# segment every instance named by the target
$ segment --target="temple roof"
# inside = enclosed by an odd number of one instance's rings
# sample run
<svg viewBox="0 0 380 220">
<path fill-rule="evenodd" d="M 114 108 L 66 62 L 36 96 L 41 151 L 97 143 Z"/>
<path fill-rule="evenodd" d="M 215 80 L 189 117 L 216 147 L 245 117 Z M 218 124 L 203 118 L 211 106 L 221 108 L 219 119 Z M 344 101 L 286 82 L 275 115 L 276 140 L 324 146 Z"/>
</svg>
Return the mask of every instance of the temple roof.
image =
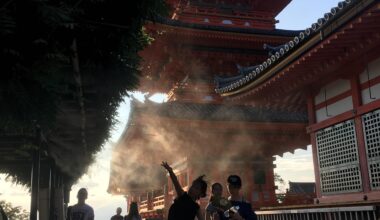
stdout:
<svg viewBox="0 0 380 220">
<path fill-rule="evenodd" d="M 145 59 L 142 66 L 142 75 L 139 90 L 151 93 L 165 93 L 169 94 L 171 100 L 192 100 L 198 102 L 205 102 L 201 99 L 195 100 L 192 88 L 198 87 L 197 93 L 203 93 L 204 96 L 211 96 L 215 102 L 220 103 L 221 98 L 214 92 L 213 79 L 214 73 L 222 71 L 228 75 L 234 72 L 234 64 L 251 65 L 260 61 L 266 57 L 266 53 L 262 48 L 262 43 L 278 44 L 282 44 L 293 38 L 300 31 L 281 30 L 277 29 L 269 30 L 231 26 L 219 26 L 209 23 L 193 23 L 161 17 L 155 23 L 151 23 L 146 25 L 147 30 L 155 40 L 152 44 L 141 52 L 141 56 Z M 180 94 L 180 90 L 185 92 Z"/>
<path fill-rule="evenodd" d="M 143 113 L 156 116 L 166 117 L 180 119 L 206 120 L 209 121 L 236 121 L 259 122 L 282 122 L 305 123 L 308 121 L 306 112 L 294 112 L 277 110 L 260 107 L 244 106 L 229 105 L 209 104 L 187 103 L 175 101 L 160 104 L 149 101 L 145 103 L 141 103 L 137 101 L 132 101 L 132 110 L 135 113 Z"/>
<path fill-rule="evenodd" d="M 196 23 L 201 24 L 206 23 L 218 26 L 229 26 L 231 25 L 245 28 L 274 29 L 276 22 L 275 18 L 292 0 L 268 0 L 264 1 L 260 0 L 205 0 L 168 0 L 167 2 L 170 4 L 173 10 L 170 17 L 175 20 L 179 20 L 191 23 Z"/>
<path fill-rule="evenodd" d="M 306 50 L 310 49 L 325 39 L 330 34 L 337 30 L 357 15 L 362 12 L 373 3 L 377 0 L 357 1 L 359 0 L 346 0 L 338 3 L 338 7 L 333 7 L 329 12 L 325 13 L 323 17 L 319 19 L 308 28 L 298 33 L 292 40 L 278 48 L 278 50 L 257 66 L 256 69 L 247 74 L 241 74 L 232 80 L 226 79 L 229 83 L 217 83 L 215 90 L 217 93 L 223 96 L 230 96 L 242 93 L 251 89 L 278 73 L 283 68 L 297 59 L 306 51 L 301 51 L 297 50 L 303 46 Z M 348 12 L 351 12 L 349 16 L 347 16 Z"/>
<path fill-rule="evenodd" d="M 187 23 L 179 20 L 175 20 L 162 17 L 161 17 L 156 20 L 156 22 L 167 25 L 177 27 L 189 28 L 193 29 L 204 30 L 214 31 L 225 32 L 237 33 L 246 34 L 267 35 L 276 36 L 289 37 L 293 37 L 297 35 L 302 31 L 298 30 L 287 30 L 281 29 L 267 30 L 263 29 L 247 28 L 220 26 L 203 24 L 191 23 Z"/>
<path fill-rule="evenodd" d="M 315 193 L 315 183 L 313 182 L 290 182 L 289 180 L 289 192 L 292 193 Z"/>
</svg>

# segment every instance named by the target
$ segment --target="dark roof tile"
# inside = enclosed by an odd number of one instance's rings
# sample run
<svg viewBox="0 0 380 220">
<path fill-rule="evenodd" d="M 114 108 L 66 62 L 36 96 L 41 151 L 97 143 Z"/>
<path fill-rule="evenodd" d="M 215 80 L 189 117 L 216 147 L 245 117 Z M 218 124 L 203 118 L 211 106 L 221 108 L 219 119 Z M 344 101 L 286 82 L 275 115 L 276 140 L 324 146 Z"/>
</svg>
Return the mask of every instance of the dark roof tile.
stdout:
<svg viewBox="0 0 380 220">
<path fill-rule="evenodd" d="M 289 192 L 294 193 L 315 193 L 315 183 L 311 182 L 289 182 Z"/>
<path fill-rule="evenodd" d="M 292 112 L 262 108 L 246 106 L 221 105 L 215 104 L 199 104 L 195 103 L 169 102 L 160 104 L 147 101 L 143 104 L 133 100 L 132 105 L 133 111 L 143 113 L 165 117 L 184 119 L 186 119 L 216 121 L 236 121 L 259 122 L 282 122 L 305 123 L 308 121 L 306 112 Z"/>
</svg>

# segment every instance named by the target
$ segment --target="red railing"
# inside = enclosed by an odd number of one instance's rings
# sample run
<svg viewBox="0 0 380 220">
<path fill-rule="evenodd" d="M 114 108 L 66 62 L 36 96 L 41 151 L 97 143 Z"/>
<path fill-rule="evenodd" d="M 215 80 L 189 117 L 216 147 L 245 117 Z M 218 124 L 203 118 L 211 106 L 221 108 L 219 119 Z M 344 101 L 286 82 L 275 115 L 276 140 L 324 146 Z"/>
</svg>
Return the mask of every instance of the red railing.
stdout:
<svg viewBox="0 0 380 220">
<path fill-rule="evenodd" d="M 161 209 L 165 208 L 165 196 L 163 195 L 159 196 L 158 196 L 154 198 L 153 199 L 153 210 Z"/>
</svg>

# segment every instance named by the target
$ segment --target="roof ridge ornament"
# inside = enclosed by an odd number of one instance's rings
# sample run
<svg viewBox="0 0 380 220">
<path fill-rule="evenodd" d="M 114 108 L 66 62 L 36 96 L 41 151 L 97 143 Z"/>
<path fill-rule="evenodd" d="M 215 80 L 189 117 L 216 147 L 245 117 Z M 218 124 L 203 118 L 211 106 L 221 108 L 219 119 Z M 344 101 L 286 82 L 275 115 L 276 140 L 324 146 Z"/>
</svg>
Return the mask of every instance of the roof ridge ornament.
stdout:
<svg viewBox="0 0 380 220">
<path fill-rule="evenodd" d="M 240 64 L 236 64 L 238 71 L 239 75 L 228 77 L 222 77 L 215 75 L 214 78 L 214 82 L 216 86 L 215 92 L 220 93 L 221 93 L 229 91 L 245 84 L 251 80 L 255 77 L 256 77 L 257 71 L 259 69 L 264 67 L 262 65 L 248 66 L 241 66 Z"/>
<path fill-rule="evenodd" d="M 263 49 L 267 51 L 268 51 L 268 56 L 276 55 L 274 54 L 279 51 L 281 51 L 279 50 L 285 46 L 285 44 L 284 44 L 277 46 L 272 46 L 268 44 L 264 43 L 263 45 Z"/>
<path fill-rule="evenodd" d="M 236 64 L 236 66 L 238 70 L 239 74 L 248 74 L 254 70 L 258 67 L 258 65 L 252 66 L 242 66 L 238 64 Z"/>
</svg>

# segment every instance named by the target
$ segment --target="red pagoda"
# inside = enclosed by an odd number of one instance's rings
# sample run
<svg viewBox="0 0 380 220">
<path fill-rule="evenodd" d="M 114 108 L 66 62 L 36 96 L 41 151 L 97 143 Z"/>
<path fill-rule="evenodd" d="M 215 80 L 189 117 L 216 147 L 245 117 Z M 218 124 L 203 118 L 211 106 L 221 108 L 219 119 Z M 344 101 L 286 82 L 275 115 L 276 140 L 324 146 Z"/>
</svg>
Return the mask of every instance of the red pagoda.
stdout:
<svg viewBox="0 0 380 220">
<path fill-rule="evenodd" d="M 275 29 L 275 17 L 291 0 L 250 1 L 188 0 L 186 1 L 168 1 L 172 9 L 170 17 L 160 19 L 158 23 L 146 25 L 146 30 L 154 37 L 154 42 L 141 53 L 144 60 L 142 67 L 143 76 L 139 90 L 151 93 L 164 93 L 168 95 L 168 102 L 160 104 L 150 102 L 142 103 L 134 101 L 129 123 L 114 151 L 109 192 L 128 196 L 128 201 L 136 201 L 140 203 L 140 210 L 145 217 L 163 217 L 174 196 L 171 185 L 159 164 L 163 159 L 172 163 L 183 186 L 187 186 L 197 175 L 206 174 L 209 181 L 225 183 L 227 176 L 233 173 L 242 175 L 244 196 L 256 207 L 276 205 L 275 188 L 273 170 L 273 156 L 297 148 L 305 148 L 309 141 L 304 131 L 307 124 L 307 111 L 291 109 L 278 109 L 273 111 L 264 105 L 253 106 L 242 103 L 226 104 L 214 90 L 214 76 L 223 81 L 223 77 L 232 77 L 236 71 L 243 75 L 267 57 L 267 51 L 263 49 L 263 44 L 280 45 L 289 41 L 300 32 Z M 132 171 L 126 173 L 127 168 Z"/>
<path fill-rule="evenodd" d="M 177 101 L 189 103 L 222 103 L 220 96 L 214 92 L 214 75 L 229 76 L 235 73 L 238 65 L 242 72 L 245 67 L 254 66 L 267 57 L 267 52 L 263 50 L 263 43 L 275 45 L 285 43 L 299 32 L 275 29 L 275 17 L 291 0 L 247 1 L 188 0 L 184 1 L 174 0 L 169 2 L 173 9 L 170 18 L 163 18 L 158 22 L 146 25 L 146 29 L 155 40 L 152 44 L 141 53 L 144 60 L 142 67 L 143 76 L 141 82 L 140 90 L 152 93 L 165 93 L 169 95 L 169 101 Z"/>
</svg>

